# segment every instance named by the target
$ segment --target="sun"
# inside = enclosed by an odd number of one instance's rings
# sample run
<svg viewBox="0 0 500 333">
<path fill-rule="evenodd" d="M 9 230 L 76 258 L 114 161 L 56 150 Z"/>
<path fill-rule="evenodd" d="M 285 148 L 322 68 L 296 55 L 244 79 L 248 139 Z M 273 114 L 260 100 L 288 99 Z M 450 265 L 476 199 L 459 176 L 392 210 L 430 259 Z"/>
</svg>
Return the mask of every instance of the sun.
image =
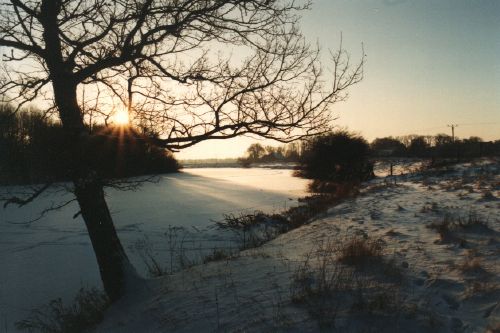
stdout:
<svg viewBox="0 0 500 333">
<path fill-rule="evenodd" d="M 114 118 L 115 123 L 122 126 L 130 124 L 129 123 L 129 116 L 127 111 L 126 110 L 123 110 L 116 112 L 113 118 Z"/>
</svg>

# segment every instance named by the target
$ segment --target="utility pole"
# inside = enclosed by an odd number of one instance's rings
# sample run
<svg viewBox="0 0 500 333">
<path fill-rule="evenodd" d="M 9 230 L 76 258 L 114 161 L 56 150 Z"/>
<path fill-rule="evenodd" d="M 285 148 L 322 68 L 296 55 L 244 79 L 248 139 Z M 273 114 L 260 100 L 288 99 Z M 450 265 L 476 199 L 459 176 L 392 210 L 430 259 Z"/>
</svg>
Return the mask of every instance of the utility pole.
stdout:
<svg viewBox="0 0 500 333">
<path fill-rule="evenodd" d="M 455 142 L 454 135 L 454 129 L 459 126 L 456 124 L 451 124 L 446 126 L 451 127 L 452 133 L 452 142 Z"/>
<path fill-rule="evenodd" d="M 452 142 L 455 143 L 455 140 L 454 129 L 459 126 L 456 124 L 451 124 L 446 126 L 451 127 L 452 131 Z M 456 145 L 456 159 L 458 163 L 460 159 L 460 154 L 459 147 L 460 146 Z"/>
</svg>

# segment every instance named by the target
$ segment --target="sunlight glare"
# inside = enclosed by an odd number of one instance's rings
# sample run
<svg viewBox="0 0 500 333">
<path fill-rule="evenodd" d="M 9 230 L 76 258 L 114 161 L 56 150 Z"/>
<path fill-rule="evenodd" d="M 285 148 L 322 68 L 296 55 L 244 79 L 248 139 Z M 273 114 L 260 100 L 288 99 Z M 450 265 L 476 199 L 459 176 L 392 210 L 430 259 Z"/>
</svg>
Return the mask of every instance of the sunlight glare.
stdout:
<svg viewBox="0 0 500 333">
<path fill-rule="evenodd" d="M 127 125 L 129 122 L 129 116 L 127 111 L 125 110 L 120 110 L 122 111 L 118 111 L 114 116 L 114 121 L 119 125 Z"/>
</svg>

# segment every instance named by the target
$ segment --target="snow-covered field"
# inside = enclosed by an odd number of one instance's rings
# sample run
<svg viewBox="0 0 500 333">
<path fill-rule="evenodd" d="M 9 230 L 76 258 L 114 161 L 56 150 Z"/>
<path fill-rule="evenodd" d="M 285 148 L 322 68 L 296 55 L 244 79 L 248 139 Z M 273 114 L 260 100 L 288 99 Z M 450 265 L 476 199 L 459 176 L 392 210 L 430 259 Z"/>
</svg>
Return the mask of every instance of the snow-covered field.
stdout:
<svg viewBox="0 0 500 333">
<path fill-rule="evenodd" d="M 146 275 L 143 261 L 136 249 L 138 241 L 146 239 L 160 262 L 168 261 L 170 253 L 168 236 L 182 228 L 182 237 L 188 236 L 186 248 L 200 250 L 201 246 L 209 247 L 230 243 L 231 234 L 223 234 L 213 229 L 211 220 L 220 220 L 223 214 L 259 210 L 277 212 L 296 203 L 296 199 L 305 193 L 306 181 L 291 176 L 292 170 L 222 168 L 208 169 L 189 169 L 182 173 L 160 176 L 158 182 L 145 184 L 136 192 L 111 190 L 107 191 L 108 201 L 121 239 L 134 264 L 142 274 Z M 81 218 L 71 218 L 78 210 L 74 203 L 47 215 L 38 221 L 26 225 L 26 222 L 37 218 L 44 209 L 64 202 L 72 196 L 57 188 L 30 204 L 20 209 L 11 205 L 0 211 L 0 331 L 12 332 L 14 322 L 25 317 L 32 308 L 45 304 L 50 300 L 59 297 L 66 301 L 71 300 L 80 287 L 101 286 L 95 258 Z M 26 187 L 0 187 L 0 196 L 27 191 Z M 210 240 L 208 244 L 202 240 Z"/>
<path fill-rule="evenodd" d="M 281 236 L 259 248 L 244 251 L 237 257 L 193 267 L 168 276 L 147 280 L 133 292 L 110 308 L 103 323 L 98 327 L 98 332 L 208 332 L 212 331 L 237 332 L 309 332 L 321 329 L 345 332 L 485 332 L 498 332 L 500 321 L 500 161 L 482 160 L 475 163 L 455 166 L 451 169 L 376 180 L 366 184 L 360 195 L 331 208 L 325 216 Z M 350 239 L 374 240 L 382 250 L 382 257 L 366 263 L 354 265 L 339 262 L 342 246 Z"/>
</svg>

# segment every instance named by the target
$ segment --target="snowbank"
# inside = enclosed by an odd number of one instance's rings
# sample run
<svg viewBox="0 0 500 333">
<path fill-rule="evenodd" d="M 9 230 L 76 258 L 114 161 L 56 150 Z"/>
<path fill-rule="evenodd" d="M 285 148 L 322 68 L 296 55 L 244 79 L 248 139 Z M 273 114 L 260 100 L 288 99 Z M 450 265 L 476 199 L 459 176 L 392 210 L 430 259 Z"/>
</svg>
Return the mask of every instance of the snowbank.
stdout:
<svg viewBox="0 0 500 333">
<path fill-rule="evenodd" d="M 500 161 L 483 160 L 474 164 L 464 164 L 448 169 L 376 180 L 366 185 L 360 196 L 330 209 L 327 216 L 281 236 L 259 248 L 244 251 L 237 257 L 201 265 L 170 275 L 147 281 L 141 289 L 121 300 L 110 309 L 97 332 L 163 332 L 242 331 L 303 332 L 334 328 L 340 331 L 431 332 L 484 332 L 487 328 L 500 326 L 500 199 Z M 338 245 L 353 236 L 378 241 L 384 256 L 373 263 L 354 266 L 338 262 Z M 452 221 L 443 227 L 444 220 Z"/>
</svg>

